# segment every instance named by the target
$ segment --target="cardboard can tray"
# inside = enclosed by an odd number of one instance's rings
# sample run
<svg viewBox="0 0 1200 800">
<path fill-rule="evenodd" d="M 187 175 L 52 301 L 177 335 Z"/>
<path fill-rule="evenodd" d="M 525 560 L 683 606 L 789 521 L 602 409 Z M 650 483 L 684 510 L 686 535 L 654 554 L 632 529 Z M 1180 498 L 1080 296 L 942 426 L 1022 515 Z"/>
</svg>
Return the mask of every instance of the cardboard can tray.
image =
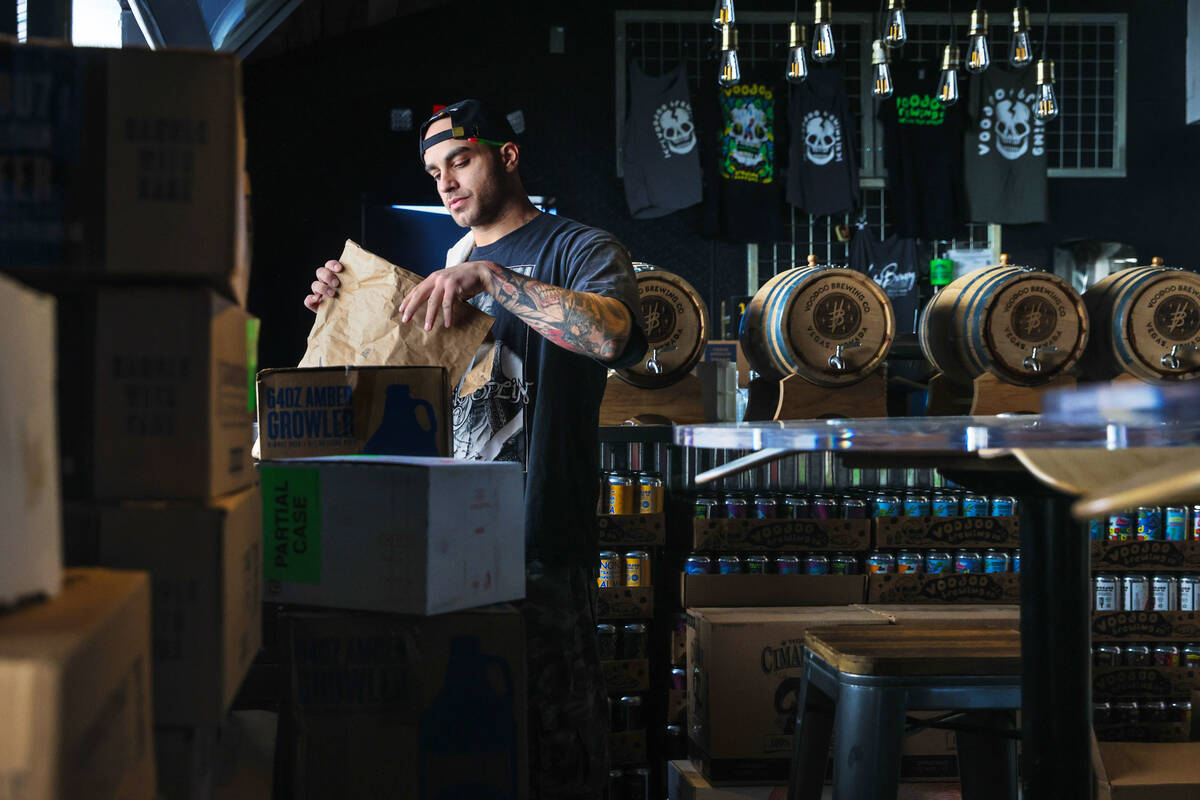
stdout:
<svg viewBox="0 0 1200 800">
<path fill-rule="evenodd" d="M 1140 642 L 1157 641 L 1200 641 L 1200 612 L 1182 611 L 1114 611 L 1110 612 L 1092 612 L 1092 641 L 1136 641 Z"/>
<path fill-rule="evenodd" d="M 598 539 L 600 545 L 623 546 L 631 545 L 660 546 L 665 544 L 665 513 L 645 514 L 597 515 Z"/>
<path fill-rule="evenodd" d="M 670 634 L 670 664 L 674 667 L 685 667 L 687 658 L 686 647 L 686 631 L 672 630 Z"/>
<path fill-rule="evenodd" d="M 1101 741 L 1173 742 L 1187 742 L 1190 737 L 1190 724 L 1181 722 L 1159 722 L 1157 723 L 1117 723 L 1095 724 L 1094 729 L 1097 739 Z"/>
<path fill-rule="evenodd" d="M 1093 695 L 1098 698 L 1136 698 L 1186 695 L 1200 688 L 1200 670 L 1194 668 L 1146 666 L 1142 667 L 1093 667 Z"/>
<path fill-rule="evenodd" d="M 871 520 L 842 519 L 695 519 L 693 523 L 693 546 L 697 550 L 747 551 L 751 550 L 770 551 L 866 551 L 870 544 Z"/>
<path fill-rule="evenodd" d="M 646 761 L 647 751 L 647 736 L 645 730 L 629 731 L 610 733 L 609 740 L 610 760 L 613 765 L 621 765 L 642 763 Z"/>
<path fill-rule="evenodd" d="M 879 517 L 872 520 L 874 546 L 882 548 L 907 547 L 938 548 L 1015 548 L 1020 546 L 1019 520 L 1014 517 Z"/>
<path fill-rule="evenodd" d="M 686 690 L 677 689 L 669 689 L 667 699 L 667 725 L 683 725 L 686 718 L 688 703 Z"/>
<path fill-rule="evenodd" d="M 1097 540 L 1091 542 L 1091 562 L 1093 571 L 1192 571 L 1200 573 L 1200 541 L 1109 541 Z"/>
<path fill-rule="evenodd" d="M 649 661 L 645 659 L 603 661 L 601 664 L 604 675 L 606 690 L 613 695 L 649 691 Z"/>
<path fill-rule="evenodd" d="M 802 606 L 846 605 L 863 602 L 865 575 L 747 575 L 684 575 L 681 581 L 681 602 L 683 607 Z"/>
<path fill-rule="evenodd" d="M 1011 604 L 1020 602 L 1020 573 L 964 574 L 898 574 L 872 575 L 867 578 L 868 603 L 954 603 Z"/>
<path fill-rule="evenodd" d="M 653 588 L 649 586 L 643 587 L 603 587 L 599 589 L 597 618 L 604 619 L 649 618 L 653 616 Z"/>
</svg>

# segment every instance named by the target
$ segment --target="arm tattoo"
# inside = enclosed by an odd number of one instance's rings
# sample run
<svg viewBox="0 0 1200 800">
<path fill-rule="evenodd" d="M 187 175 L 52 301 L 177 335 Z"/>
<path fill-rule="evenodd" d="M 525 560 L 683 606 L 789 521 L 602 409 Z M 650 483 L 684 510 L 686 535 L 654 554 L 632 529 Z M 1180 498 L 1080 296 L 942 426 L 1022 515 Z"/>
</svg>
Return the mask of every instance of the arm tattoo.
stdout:
<svg viewBox="0 0 1200 800">
<path fill-rule="evenodd" d="M 632 320 L 627 308 L 618 300 L 589 293 L 572 291 L 540 282 L 495 264 L 489 264 L 488 292 L 506 309 L 523 320 L 543 337 L 569 351 L 603 360 L 612 360 L 621 354 L 631 332 Z"/>
</svg>

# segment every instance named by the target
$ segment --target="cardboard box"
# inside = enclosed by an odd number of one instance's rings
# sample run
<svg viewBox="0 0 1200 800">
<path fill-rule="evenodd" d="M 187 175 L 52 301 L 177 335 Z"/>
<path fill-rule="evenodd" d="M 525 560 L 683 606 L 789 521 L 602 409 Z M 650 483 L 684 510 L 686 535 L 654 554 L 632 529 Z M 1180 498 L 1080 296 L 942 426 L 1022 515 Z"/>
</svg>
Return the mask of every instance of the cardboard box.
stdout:
<svg viewBox="0 0 1200 800">
<path fill-rule="evenodd" d="M 1091 562 L 1093 571 L 1176 571 L 1200 571 L 1200 541 L 1091 541 Z"/>
<path fill-rule="evenodd" d="M 1151 744 L 1124 742 L 1099 742 L 1092 736 L 1092 759 L 1095 782 L 1094 796 L 1099 800 L 1193 800 L 1200 795 L 1200 742 Z"/>
<path fill-rule="evenodd" d="M 528 797 L 525 637 L 521 616 L 511 605 L 445 615 L 432 619 L 373 614 L 325 613 L 291 613 L 286 616 L 287 641 L 291 642 L 288 698 L 281 715 L 277 762 L 285 779 L 276 788 L 278 795 L 302 800 L 341 797 Z"/>
<path fill-rule="evenodd" d="M 55 303 L 53 298 L 37 293 L 0 274 L 0 288 L 5 298 L 5 312 L 0 318 L 0 338 L 5 344 L 5 355 L 0 361 L 0 476 L 0 506 L 4 509 L 0 530 L 0 607 L 34 595 L 58 593 L 62 583 L 61 526 L 61 503 L 58 450 L 59 445 L 55 395 Z"/>
<path fill-rule="evenodd" d="M 807 606 L 844 605 L 864 602 L 866 576 L 860 575 L 715 575 L 685 575 L 681 578 L 681 603 L 684 608 L 734 606 Z"/>
<path fill-rule="evenodd" d="M 609 734 L 609 751 L 610 763 L 615 766 L 619 766 L 635 764 L 644 764 L 647 760 L 647 736 L 645 730 L 637 730 L 612 733 Z"/>
<path fill-rule="evenodd" d="M 1200 640 L 1200 612 L 1177 611 L 1167 612 L 1145 611 L 1092 612 L 1092 641 L 1099 641 L 1193 641 Z"/>
<path fill-rule="evenodd" d="M 1182 722 L 1163 722 L 1159 723 L 1114 723 L 1094 725 L 1094 733 L 1098 740 L 1104 742 L 1187 742 L 1190 738 L 1190 725 Z"/>
<path fill-rule="evenodd" d="M 609 587 L 599 588 L 597 619 L 653 618 L 653 587 Z"/>
<path fill-rule="evenodd" d="M 597 517 L 599 544 L 623 547 L 630 546 L 665 546 L 665 513 L 649 514 L 608 515 L 602 514 Z"/>
<path fill-rule="evenodd" d="M 703 358 L 704 362 L 724 361 L 736 364 L 738 379 L 738 387 L 747 388 L 750 383 L 750 366 L 738 340 L 718 340 L 711 340 L 706 344 Z"/>
<path fill-rule="evenodd" d="M 0 616 L 0 784 L 6 797 L 51 800 L 55 798 L 119 798 L 123 800 L 151 800 L 155 795 L 154 745 L 151 732 L 150 585 L 145 574 L 98 569 L 66 570 L 61 593 L 48 602 L 31 604 Z"/>
<path fill-rule="evenodd" d="M 127 278 L 166 278 L 207 282 L 244 306 L 249 276 L 248 211 L 238 58 L 234 55 L 175 50 L 89 48 L 0 42 L 0 81 L 29 102 L 7 121 L 0 156 L 8 165 L 0 201 L 0 267 L 17 269 L 32 278 L 64 278 L 80 275 Z"/>
<path fill-rule="evenodd" d="M 329 367 L 317 368 L 266 369 L 259 373 L 257 382 L 260 456 L 263 460 L 361 454 L 402 455 L 451 457 L 451 396 L 444 367 Z"/>
<path fill-rule="evenodd" d="M 149 502 L 87 507 L 82 515 L 77 505 L 69 511 L 69 548 L 72 556 L 101 566 L 142 570 L 151 573 L 153 588 L 154 713 L 156 726 L 217 726 L 227 711 L 262 642 L 262 579 L 261 496 L 256 488 L 215 499 L 206 505 Z"/>
<path fill-rule="evenodd" d="M 258 321 L 229 301 L 206 289 L 129 288 L 60 296 L 65 317 L 60 326 L 64 364 L 59 397 L 62 411 L 64 490 L 71 499 L 205 499 L 248 488 L 254 481 L 251 452 L 254 413 L 252 384 L 257 358 Z"/>
<path fill-rule="evenodd" d="M 603 661 L 602 666 L 606 690 L 612 695 L 625 694 L 648 691 L 650 687 L 649 680 L 649 661 L 645 659 L 629 659 L 623 660 Z"/>
<path fill-rule="evenodd" d="M 787 796 L 786 776 L 778 785 L 746 786 L 725 786 L 715 787 L 708 782 L 700 771 L 689 759 L 668 761 L 668 800 L 778 800 Z"/>
<path fill-rule="evenodd" d="M 793 747 L 795 696 L 802 674 L 803 635 L 810 628 L 842 624 L 889 625 L 887 618 L 860 608 L 844 607 L 738 609 L 691 608 L 688 632 L 688 711 L 690 750 L 699 761 L 706 779 L 716 782 L 786 781 Z"/>
<path fill-rule="evenodd" d="M 990 574 L 948 574 L 936 575 L 914 574 L 896 574 L 872 575 L 867 577 L 867 591 L 868 603 L 954 603 L 1015 604 L 1020 602 L 1020 573 L 994 573 Z"/>
<path fill-rule="evenodd" d="M 525 585 L 524 481 L 520 464 L 393 456 L 350 456 L 262 462 L 262 528 L 267 599 L 273 602 L 412 614 L 435 614 L 523 598 Z"/>
<path fill-rule="evenodd" d="M 880 517 L 871 520 L 874 533 L 874 546 L 881 548 L 906 547 L 939 548 L 959 548 L 966 547 L 1010 549 L 1020 547 L 1019 520 L 1015 517 Z"/>
<path fill-rule="evenodd" d="M 215 769 L 218 729 L 214 726 L 193 727 L 156 727 L 154 733 L 159 792 L 165 800 L 214 800 Z"/>
<path fill-rule="evenodd" d="M 889 605 L 862 605 L 857 607 L 884 615 L 894 624 L 910 624 L 931 625 L 944 624 L 953 626 L 967 624 L 981 627 L 1015 629 L 1020 625 L 1020 606 L 1016 604 L 1006 605 L 942 604 L 917 604 L 911 605 L 893 604 Z"/>
<path fill-rule="evenodd" d="M 721 520 L 695 519 L 693 523 L 693 544 L 695 550 L 740 551 L 808 551 L 812 550 L 863 551 L 869 549 L 871 520 L 822 520 L 764 519 L 745 520 L 731 519 Z"/>
<path fill-rule="evenodd" d="M 1098 698 L 1159 697 L 1186 695 L 1200 688 L 1200 670 L 1184 667 L 1098 667 L 1093 667 L 1093 695 Z"/>
</svg>

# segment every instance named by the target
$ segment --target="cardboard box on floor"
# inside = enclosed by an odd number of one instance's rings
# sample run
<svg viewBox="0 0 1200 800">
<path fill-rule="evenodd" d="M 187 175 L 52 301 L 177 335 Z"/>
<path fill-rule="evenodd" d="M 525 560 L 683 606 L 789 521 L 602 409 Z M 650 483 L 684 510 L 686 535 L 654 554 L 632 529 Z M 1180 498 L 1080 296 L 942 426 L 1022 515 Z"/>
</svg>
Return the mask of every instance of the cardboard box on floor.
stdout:
<svg viewBox="0 0 1200 800">
<path fill-rule="evenodd" d="M 244 306 L 249 279 L 248 206 L 238 58 L 232 54 L 73 47 L 51 44 L 20 44 L 0 41 L 0 80 L 29 101 L 8 121 L 0 152 L 12 176 L 0 200 L 0 267 L 15 268 L 32 279 L 71 277 L 162 278 L 207 282 Z"/>
<path fill-rule="evenodd" d="M 72 499 L 205 499 L 244 489 L 254 482 L 251 452 L 254 411 L 253 377 L 256 370 L 258 320 L 229 301 L 204 288 L 129 288 L 62 294 L 60 406 L 62 416 L 64 492 Z"/>
<path fill-rule="evenodd" d="M 349 456 L 263 462 L 261 469 L 263 499 L 262 518 L 267 599 L 272 602 L 421 615 L 441 613 L 523 598 L 525 585 L 523 476 L 519 464 L 392 456 Z"/>
<path fill-rule="evenodd" d="M 262 370 L 258 376 L 257 387 L 259 418 L 259 455 L 263 460 L 361 454 L 430 456 L 451 457 L 451 396 L 444 367 L 328 367 Z"/>
<path fill-rule="evenodd" d="M 215 499 L 204 505 L 152 502 L 99 505 L 69 504 L 68 511 L 67 551 L 73 561 L 109 567 L 145 570 L 151 574 L 153 590 L 154 717 L 157 726 L 214 726 L 220 723 L 259 649 L 262 635 L 263 574 L 260 491 L 255 488 Z"/>
<path fill-rule="evenodd" d="M 1092 736 L 1092 757 L 1095 786 L 1094 796 L 1099 800 L 1194 800 L 1200 796 L 1200 742 L 1159 743 L 1099 742 Z"/>
<path fill-rule="evenodd" d="M 5 311 L 0 317 L 0 339 L 5 345 L 5 355 L 0 361 L 0 476 L 0 508 L 4 508 L 0 528 L 0 606 L 34 595 L 58 593 L 62 579 L 61 532 L 61 505 L 56 404 L 55 303 L 51 297 L 35 292 L 0 274 L 0 291 L 4 295 Z"/>
<path fill-rule="evenodd" d="M 98 569 L 66 570 L 61 593 L 48 602 L 31 604 L 0 616 L 0 785 L 6 788 L 5 796 L 45 800 L 56 798 L 114 798 L 148 800 L 155 797 L 155 765 L 151 730 L 150 587 L 146 574 Z"/>
<path fill-rule="evenodd" d="M 338 612 L 288 613 L 283 621 L 290 648 L 290 685 L 280 719 L 277 762 L 283 777 L 282 795 L 301 800 L 324 800 L 335 797 L 455 797 L 522 798 L 528 796 L 526 704 L 525 637 L 521 616 L 510 605 L 426 618 Z"/>
<path fill-rule="evenodd" d="M 683 759 L 668 762 L 668 800 L 785 800 L 787 791 L 786 778 L 777 785 L 745 786 L 725 786 L 715 787 L 707 781 L 701 772 L 690 760 Z"/>
</svg>

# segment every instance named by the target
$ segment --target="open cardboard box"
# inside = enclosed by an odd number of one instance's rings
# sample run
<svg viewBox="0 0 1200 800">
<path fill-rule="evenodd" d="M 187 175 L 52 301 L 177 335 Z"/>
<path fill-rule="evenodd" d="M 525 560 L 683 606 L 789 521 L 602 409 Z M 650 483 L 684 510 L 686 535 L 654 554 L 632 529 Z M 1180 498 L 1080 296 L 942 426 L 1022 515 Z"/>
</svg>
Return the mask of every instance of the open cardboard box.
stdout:
<svg viewBox="0 0 1200 800">
<path fill-rule="evenodd" d="M 1093 733 L 1092 740 L 1092 756 L 1095 784 L 1094 796 L 1099 800 L 1196 800 L 1200 795 L 1200 742 L 1158 743 L 1116 742 L 1098 742 Z"/>
</svg>

